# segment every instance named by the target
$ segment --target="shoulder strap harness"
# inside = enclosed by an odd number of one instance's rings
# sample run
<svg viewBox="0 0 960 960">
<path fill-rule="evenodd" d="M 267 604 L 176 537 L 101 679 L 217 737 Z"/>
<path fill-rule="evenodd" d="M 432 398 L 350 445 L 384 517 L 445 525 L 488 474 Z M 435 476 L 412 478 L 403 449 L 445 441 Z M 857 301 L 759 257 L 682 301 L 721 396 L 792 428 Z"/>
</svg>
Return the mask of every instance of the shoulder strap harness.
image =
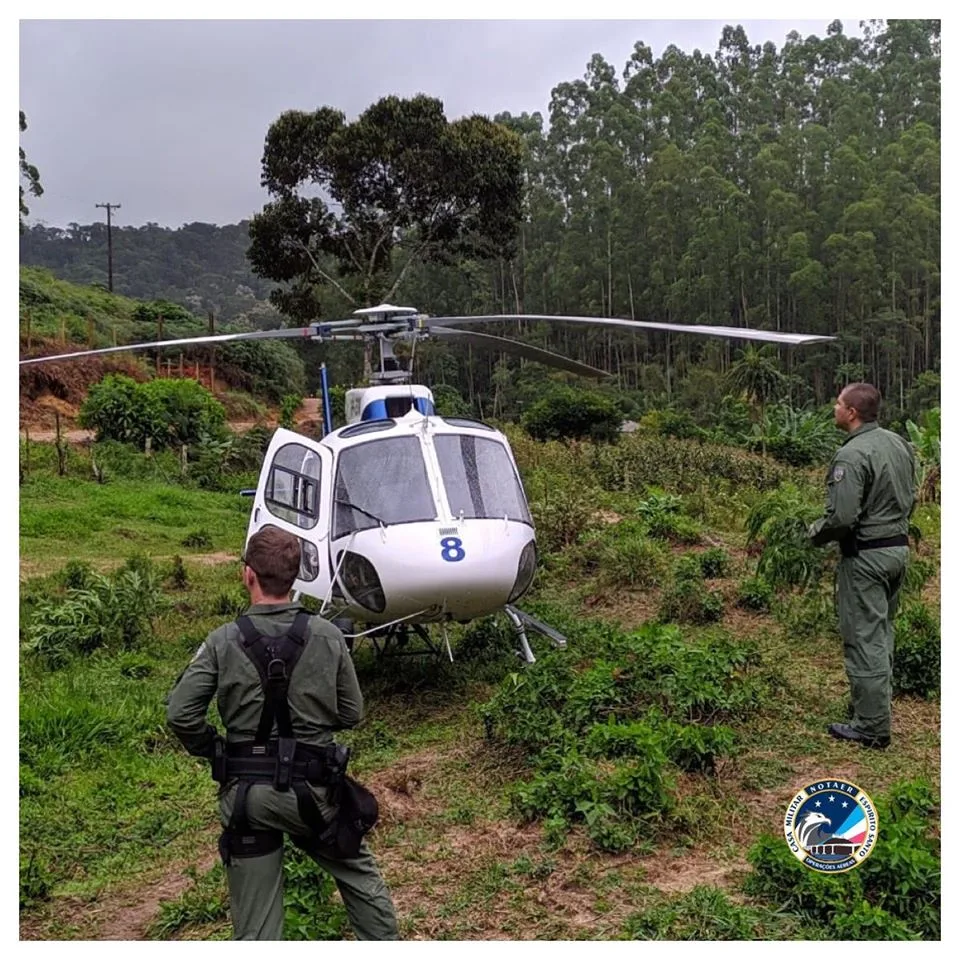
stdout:
<svg viewBox="0 0 960 960">
<path fill-rule="evenodd" d="M 240 647 L 257 669 L 264 695 L 264 703 L 254 741 L 227 745 L 222 771 L 224 779 L 236 775 L 239 783 L 230 822 L 221 839 L 220 848 L 223 861 L 228 864 L 231 856 L 261 856 L 282 846 L 282 833 L 275 831 L 256 831 L 251 828 L 246 813 L 247 793 L 252 782 L 272 782 L 277 791 L 294 790 L 301 818 L 316 836 L 330 833 L 332 825 L 325 822 L 306 781 L 329 784 L 336 793 L 346 768 L 349 751 L 337 746 L 319 751 L 306 745 L 302 748 L 309 760 L 295 764 L 298 745 L 293 732 L 288 699 L 290 677 L 304 650 L 309 626 L 310 614 L 300 610 L 287 634 L 274 637 L 261 636 L 248 616 L 241 616 L 236 622 L 242 636 Z M 270 740 L 275 724 L 278 734 L 276 745 Z M 228 755 L 240 753 L 235 759 Z"/>
</svg>

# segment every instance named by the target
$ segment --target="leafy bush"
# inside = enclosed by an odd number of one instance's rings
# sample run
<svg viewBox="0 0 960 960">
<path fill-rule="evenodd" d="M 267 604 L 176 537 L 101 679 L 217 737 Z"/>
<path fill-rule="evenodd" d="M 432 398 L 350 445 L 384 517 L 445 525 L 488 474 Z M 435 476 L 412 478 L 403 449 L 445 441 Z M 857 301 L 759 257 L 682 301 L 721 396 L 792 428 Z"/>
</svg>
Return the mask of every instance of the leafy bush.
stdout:
<svg viewBox="0 0 960 960">
<path fill-rule="evenodd" d="M 656 739 L 651 739 L 645 754 L 617 763 L 599 763 L 572 750 L 559 757 L 554 764 L 548 764 L 529 781 L 514 788 L 511 800 L 513 807 L 523 819 L 553 818 L 570 823 L 581 821 L 586 824 L 588 835 L 602 848 L 614 853 L 625 849 L 641 836 L 645 826 L 649 827 L 672 808 L 673 781 L 666 769 L 667 756 Z"/>
<path fill-rule="evenodd" d="M 941 661 L 941 641 L 939 624 L 922 602 L 916 601 L 904 605 L 894 622 L 895 645 L 893 663 L 893 690 L 895 695 L 908 695 L 925 697 L 938 693 L 940 689 Z"/>
<path fill-rule="evenodd" d="M 687 411 L 677 411 L 670 408 L 650 411 L 643 416 L 640 421 L 640 427 L 645 430 L 662 436 L 683 439 L 690 439 L 699 436 L 699 429 L 691 414 Z"/>
<path fill-rule="evenodd" d="M 738 586 L 736 600 L 737 606 L 757 612 L 768 612 L 774 596 L 774 589 L 761 575 L 745 578 Z"/>
<path fill-rule="evenodd" d="M 181 546 L 190 548 L 207 549 L 211 548 L 213 545 L 212 539 L 208 531 L 202 528 L 191 531 L 181 540 Z"/>
<path fill-rule="evenodd" d="M 931 559 L 911 555 L 908 561 L 901 596 L 919 596 L 924 586 L 937 571 L 937 564 Z"/>
<path fill-rule="evenodd" d="M 619 439 L 622 417 L 615 402 L 604 394 L 564 387 L 557 387 L 528 408 L 522 418 L 523 426 L 535 440 L 591 439 L 598 442 L 613 443 Z"/>
<path fill-rule="evenodd" d="M 818 411 L 810 409 L 795 409 L 785 404 L 777 404 L 766 407 L 762 421 L 754 426 L 748 442 L 753 449 L 763 449 L 778 460 L 791 465 L 800 467 L 826 462 L 838 446 L 838 432 L 832 420 Z"/>
<path fill-rule="evenodd" d="M 288 429 L 293 429 L 294 425 L 294 415 L 303 403 L 302 395 L 289 393 L 283 396 L 280 403 L 279 422 L 279 426 Z"/>
<path fill-rule="evenodd" d="M 808 527 L 820 514 L 819 508 L 794 484 L 786 483 L 780 488 L 761 497 L 749 512 L 747 519 L 748 543 L 762 548 L 757 570 L 772 586 L 787 585 L 808 586 L 820 580 L 824 572 L 828 552 L 813 546 L 807 534 Z"/>
<path fill-rule="evenodd" d="M 661 581 L 665 568 L 666 554 L 662 546 L 648 537 L 645 525 L 638 521 L 627 519 L 592 532 L 583 539 L 576 552 L 577 559 L 588 572 L 597 572 L 602 585 L 610 587 L 653 587 Z"/>
<path fill-rule="evenodd" d="M 687 577 L 675 577 L 671 585 L 663 591 L 658 616 L 663 623 L 672 621 L 680 623 L 703 624 L 715 622 L 723 617 L 723 598 L 720 591 L 709 589 L 698 576 L 703 576 L 697 567 L 698 580 Z"/>
<path fill-rule="evenodd" d="M 185 590 L 189 585 L 189 579 L 186 568 L 180 555 L 178 554 L 173 556 L 170 572 L 167 577 L 175 590 Z"/>
<path fill-rule="evenodd" d="M 920 502 L 939 502 L 939 491 L 941 460 L 941 416 L 939 407 L 934 407 L 923 412 L 920 426 L 908 419 L 906 426 L 910 441 L 916 452 L 918 492 Z"/>
<path fill-rule="evenodd" d="M 456 388 L 448 384 L 439 384 L 431 388 L 434 398 L 436 410 L 440 416 L 449 417 L 473 417 L 473 412 L 469 403 Z"/>
<path fill-rule="evenodd" d="M 225 415 L 222 405 L 204 388 L 192 379 L 160 379 L 140 384 L 125 375 L 111 374 L 91 388 L 80 410 L 78 421 L 82 426 L 97 430 L 97 440 L 110 439 L 143 447 L 148 437 L 155 449 L 197 442 L 204 434 L 214 436 L 222 433 Z"/>
<path fill-rule="evenodd" d="M 677 770 L 712 771 L 716 757 L 733 749 L 733 732 L 712 723 L 755 711 L 768 694 L 773 677 L 759 673 L 760 655 L 754 646 L 736 642 L 719 633 L 708 633 L 687 642 L 676 628 L 651 624 L 627 634 L 607 624 L 567 622 L 558 611 L 537 611 L 569 636 L 582 658 L 578 665 L 551 650 L 523 673 L 509 673 L 481 712 L 489 737 L 524 751 L 534 767 L 533 778 L 515 788 L 512 803 L 525 818 L 543 818 L 547 836 L 558 840 L 571 822 L 584 822 L 589 836 L 603 849 L 622 850 L 634 844 L 673 808 L 673 784 Z"/>
<path fill-rule="evenodd" d="M 596 499 L 590 490 L 569 488 L 564 484 L 557 484 L 554 488 L 537 499 L 531 499 L 530 507 L 536 526 L 538 544 L 545 553 L 560 550 L 573 544 L 594 521 L 596 509 Z"/>
<path fill-rule="evenodd" d="M 303 394 L 306 387 L 305 367 L 302 358 L 292 346 L 279 340 L 257 340 L 235 341 L 218 346 L 217 355 L 217 375 L 273 403 L 280 403 L 283 396 L 290 393 Z"/>
<path fill-rule="evenodd" d="M 682 515 L 682 500 L 675 495 L 667 494 L 654 488 L 650 490 L 647 496 L 637 504 L 636 511 L 643 521 L 650 536 L 678 543 L 697 543 L 701 538 L 696 523 Z"/>
<path fill-rule="evenodd" d="M 92 573 L 84 586 L 68 588 L 66 597 L 61 600 L 48 599 L 40 601 L 26 632 L 25 650 L 39 656 L 52 668 L 62 667 L 72 656 L 89 654 L 101 646 L 132 649 L 148 634 L 152 619 L 165 605 L 157 571 L 135 560 L 108 577 Z"/>
<path fill-rule="evenodd" d="M 728 553 L 720 547 L 714 547 L 700 553 L 699 559 L 702 575 L 706 579 L 717 579 L 727 576 L 730 564 L 730 558 Z"/>
</svg>

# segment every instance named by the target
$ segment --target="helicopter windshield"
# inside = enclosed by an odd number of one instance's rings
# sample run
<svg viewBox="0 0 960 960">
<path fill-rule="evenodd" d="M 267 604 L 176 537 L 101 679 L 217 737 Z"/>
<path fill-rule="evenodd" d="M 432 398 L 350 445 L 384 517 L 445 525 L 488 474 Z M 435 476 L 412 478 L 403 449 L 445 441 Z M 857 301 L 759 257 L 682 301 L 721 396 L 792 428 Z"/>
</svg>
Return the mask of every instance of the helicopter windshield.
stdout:
<svg viewBox="0 0 960 960">
<path fill-rule="evenodd" d="M 378 526 L 380 521 L 387 525 L 436 519 L 437 512 L 427 477 L 420 441 L 414 437 L 395 437 L 370 441 L 346 448 L 339 455 L 335 490 L 334 539 L 353 532 Z"/>
<path fill-rule="evenodd" d="M 525 498 L 514 468 L 504 446 L 499 442 L 469 434 L 435 436 L 434 442 L 449 503 L 453 515 L 474 518 L 506 518 L 527 523 L 531 521 Z"/>
</svg>

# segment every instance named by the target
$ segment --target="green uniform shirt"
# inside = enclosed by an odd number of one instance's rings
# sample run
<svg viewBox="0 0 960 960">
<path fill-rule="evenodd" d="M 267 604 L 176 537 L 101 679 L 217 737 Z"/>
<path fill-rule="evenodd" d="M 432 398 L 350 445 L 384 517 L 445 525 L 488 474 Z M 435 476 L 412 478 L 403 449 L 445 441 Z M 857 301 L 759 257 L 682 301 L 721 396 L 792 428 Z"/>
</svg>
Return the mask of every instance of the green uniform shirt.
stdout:
<svg viewBox="0 0 960 960">
<path fill-rule="evenodd" d="M 215 731 L 206 721 L 208 707 L 215 694 L 219 713 L 225 727 L 228 741 L 251 740 L 255 737 L 264 701 L 258 670 L 240 646 L 241 633 L 234 621 L 211 632 L 179 679 L 168 699 L 167 720 L 171 729 L 192 755 L 209 756 Z M 334 731 L 355 726 L 362 718 L 363 702 L 350 653 L 339 630 L 320 616 L 311 617 L 306 644 L 289 680 L 288 696 L 293 732 L 296 740 L 317 746 L 331 743 Z M 288 631 L 301 607 L 296 603 L 251 605 L 245 612 L 262 636 L 278 636 Z"/>
<path fill-rule="evenodd" d="M 907 534 L 915 497 L 914 458 L 909 444 L 896 434 L 870 422 L 862 425 L 850 433 L 833 458 L 827 476 L 827 502 L 825 515 L 810 527 L 809 534 L 814 544 L 819 546 L 831 541 L 840 540 L 852 533 L 860 540 L 873 540 Z"/>
</svg>

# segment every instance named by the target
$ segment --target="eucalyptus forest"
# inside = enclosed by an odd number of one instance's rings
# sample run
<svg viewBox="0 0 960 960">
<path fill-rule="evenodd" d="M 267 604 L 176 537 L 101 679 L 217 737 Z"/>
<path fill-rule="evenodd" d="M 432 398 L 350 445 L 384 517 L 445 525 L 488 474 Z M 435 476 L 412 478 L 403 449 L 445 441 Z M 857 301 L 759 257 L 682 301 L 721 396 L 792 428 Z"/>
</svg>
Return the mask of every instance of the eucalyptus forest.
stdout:
<svg viewBox="0 0 960 960">
<path fill-rule="evenodd" d="M 793 405 L 824 404 L 843 382 L 866 378 L 881 387 L 889 420 L 902 420 L 911 412 L 910 391 L 918 386 L 929 400 L 940 361 L 940 21 L 867 22 L 849 36 L 835 20 L 822 37 L 790 35 L 783 47 L 751 45 L 742 27 L 724 27 L 714 55 L 669 47 L 658 57 L 641 41 L 620 71 L 597 53 L 582 78 L 559 84 L 551 93 L 549 115 L 498 113 L 493 119 L 520 139 L 522 190 L 516 201 L 519 224 L 485 244 L 448 245 L 442 256 L 416 258 L 418 225 L 397 225 L 397 242 L 374 279 L 346 268 L 329 245 L 317 244 L 308 297 L 291 297 L 290 275 L 257 254 L 256 224 L 249 262 L 248 222 L 223 227 L 193 222 L 175 231 L 155 225 L 116 228 L 116 290 L 130 296 L 175 299 L 202 315 L 211 309 L 226 320 L 248 316 L 254 326 L 270 320 L 269 294 L 293 316 L 287 322 L 343 315 L 388 293 L 431 314 L 485 312 L 599 315 L 670 322 L 738 325 L 833 335 L 836 342 L 795 352 L 784 350 L 776 361 Z M 736 359 L 735 345 L 662 335 L 637 336 L 540 324 L 521 327 L 519 337 L 613 372 L 620 395 L 634 395 L 641 408 L 668 403 L 716 409 L 718 379 Z M 63 229 L 34 224 L 21 238 L 22 263 L 47 266 L 66 279 L 97 283 L 105 280 L 105 225 L 69 225 Z M 419 359 L 427 381 L 452 383 L 507 415 L 518 411 L 514 359 L 458 354 L 432 343 Z M 284 179 L 268 163 L 279 120 L 266 140 L 264 183 Z M 504 169 L 504 154 L 489 161 Z"/>
</svg>

